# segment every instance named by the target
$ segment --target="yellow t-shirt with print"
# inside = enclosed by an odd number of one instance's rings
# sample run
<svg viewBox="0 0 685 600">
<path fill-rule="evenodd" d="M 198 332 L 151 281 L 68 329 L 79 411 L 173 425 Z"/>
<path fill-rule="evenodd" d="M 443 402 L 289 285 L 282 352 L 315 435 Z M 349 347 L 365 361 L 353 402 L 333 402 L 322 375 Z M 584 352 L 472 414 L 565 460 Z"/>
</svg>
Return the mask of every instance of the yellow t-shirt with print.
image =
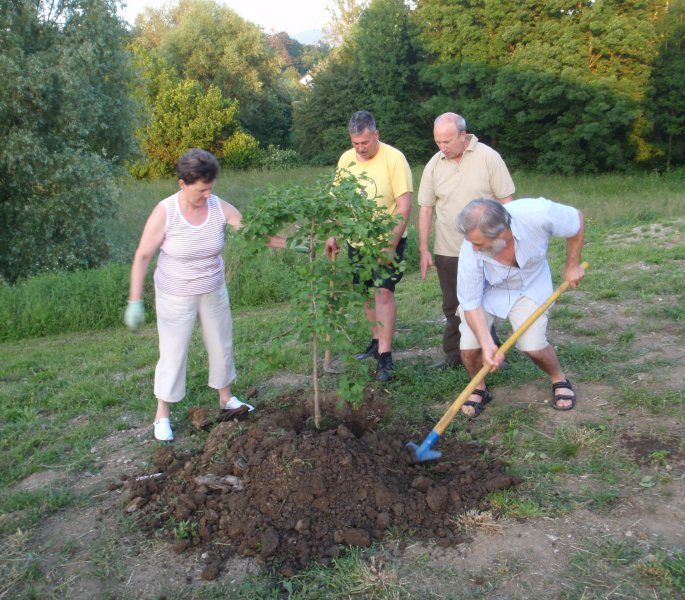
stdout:
<svg viewBox="0 0 685 600">
<path fill-rule="evenodd" d="M 407 192 L 413 192 L 413 183 L 411 169 L 403 153 L 395 148 L 380 141 L 378 151 L 374 157 L 369 160 L 361 162 L 357 160 L 354 148 L 349 149 L 341 155 L 337 167 L 345 170 L 356 176 L 365 175 L 366 179 L 359 181 L 365 189 L 367 197 L 375 198 L 378 206 L 385 208 L 389 214 L 393 215 L 397 214 L 397 206 L 396 199 Z M 407 236 L 406 228 L 403 237 Z"/>
</svg>

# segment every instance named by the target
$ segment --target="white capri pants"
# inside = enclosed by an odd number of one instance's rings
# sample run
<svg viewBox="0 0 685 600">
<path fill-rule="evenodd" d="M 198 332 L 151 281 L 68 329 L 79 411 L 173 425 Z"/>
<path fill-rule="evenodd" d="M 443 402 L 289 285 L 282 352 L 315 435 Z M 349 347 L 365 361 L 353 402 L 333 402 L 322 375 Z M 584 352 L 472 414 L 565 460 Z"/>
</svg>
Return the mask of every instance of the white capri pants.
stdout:
<svg viewBox="0 0 685 600">
<path fill-rule="evenodd" d="M 516 347 L 523 352 L 532 352 L 544 349 L 548 344 L 546 337 L 546 332 L 548 320 L 548 311 L 544 311 L 516 342 Z M 516 331 L 539 306 L 531 299 L 525 296 L 520 296 L 515 302 L 506 318 L 511 323 L 512 331 Z M 475 335 L 468 324 L 461 306 L 459 306 L 459 314 L 461 319 L 460 328 L 461 337 L 460 349 L 465 350 L 479 349 L 480 345 Z M 488 330 L 492 327 L 496 317 L 486 311 Z"/>
<path fill-rule="evenodd" d="M 236 378 L 233 354 L 232 321 L 229 296 L 225 283 L 221 288 L 208 293 L 189 296 L 178 296 L 156 289 L 156 305 L 160 355 L 155 372 L 154 394 L 157 398 L 167 402 L 178 402 L 184 398 L 186 391 L 186 375 L 189 346 L 195 323 L 199 314 L 204 344 L 208 354 L 209 364 L 208 386 L 212 388 L 219 389 L 229 386 Z"/>
</svg>

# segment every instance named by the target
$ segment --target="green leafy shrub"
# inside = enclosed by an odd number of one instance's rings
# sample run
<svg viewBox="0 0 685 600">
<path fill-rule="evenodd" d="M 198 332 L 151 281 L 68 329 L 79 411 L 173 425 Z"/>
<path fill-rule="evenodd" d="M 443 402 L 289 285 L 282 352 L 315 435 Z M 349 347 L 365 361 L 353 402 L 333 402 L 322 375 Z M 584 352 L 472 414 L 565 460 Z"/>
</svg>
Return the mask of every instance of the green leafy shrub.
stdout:
<svg viewBox="0 0 685 600">
<path fill-rule="evenodd" d="M 283 149 L 273 145 L 269 145 L 266 150 L 262 152 L 259 161 L 259 166 L 264 169 L 270 170 L 279 169 L 287 169 L 296 167 L 302 165 L 302 158 L 294 149 Z"/>
<path fill-rule="evenodd" d="M 241 169 L 245 169 L 255 165 L 258 161 L 259 150 L 257 140 L 250 135 L 241 131 L 236 131 L 233 135 L 222 143 L 221 150 L 217 155 L 222 164 L 230 168 Z"/>
<path fill-rule="evenodd" d="M 192 80 L 173 81 L 170 75 L 160 76 L 160 90 L 154 101 L 154 107 L 149 125 L 139 132 L 145 159 L 132 167 L 131 171 L 134 176 L 157 177 L 173 173 L 177 159 L 192 147 L 202 148 L 215 154 L 219 161 L 229 166 L 244 168 L 255 162 L 258 143 L 253 137 L 240 131 L 238 121 L 238 102 L 224 100 L 220 88 L 210 85 L 206 91 L 199 82 Z"/>
<path fill-rule="evenodd" d="M 133 117 L 136 108 L 128 93 L 132 78 L 128 53 L 124 48 L 126 33 L 110 3 L 74 0 L 49 9 L 49 2 L 3 2 L 0 12 L 0 44 L 3 48 L 0 63 L 0 180 L 0 277 L 11 282 L 45 271 L 70 270 L 95 267 L 107 261 L 109 250 L 103 231 L 103 221 L 111 214 L 116 194 L 114 179 L 133 147 Z"/>
</svg>

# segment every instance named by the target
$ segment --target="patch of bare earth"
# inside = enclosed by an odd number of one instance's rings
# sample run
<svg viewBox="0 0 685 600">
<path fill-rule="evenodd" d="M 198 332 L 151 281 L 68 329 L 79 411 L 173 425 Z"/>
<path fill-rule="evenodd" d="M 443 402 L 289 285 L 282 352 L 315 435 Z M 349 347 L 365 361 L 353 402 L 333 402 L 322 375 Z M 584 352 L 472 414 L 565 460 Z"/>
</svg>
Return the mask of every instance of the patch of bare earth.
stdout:
<svg viewBox="0 0 685 600">
<path fill-rule="evenodd" d="M 634 411 L 618 414 L 611 411 L 611 397 L 617 392 L 610 386 L 595 384 L 578 384 L 577 390 L 581 399 L 573 412 L 557 413 L 546 407 L 549 393 L 546 380 L 507 391 L 508 397 L 498 403 L 497 387 L 494 401 L 484 414 L 494 415 L 506 404 L 523 405 L 540 405 L 540 410 L 549 410 L 549 420 L 540 427 L 540 434 L 551 436 L 558 425 L 607 424 L 627 433 L 621 436 L 621 445 L 615 449 L 635 461 L 637 469 L 616 485 L 617 499 L 605 510 L 594 511 L 582 506 L 558 518 L 533 518 L 520 521 L 509 519 L 496 520 L 499 527 L 473 528 L 467 540 L 454 546 L 440 547 L 431 542 L 416 541 L 397 553 L 389 545 L 386 549 L 385 565 L 416 597 L 445 598 L 491 598 L 501 600 L 536 600 L 540 598 L 609 598 L 614 584 L 602 579 L 601 573 L 587 576 L 588 596 L 583 596 L 570 584 L 577 585 L 568 575 L 574 557 L 579 555 L 598 562 L 602 559 L 595 548 L 607 543 L 638 545 L 648 555 L 657 550 L 685 549 L 685 455 L 681 441 L 685 436 L 685 430 L 680 419 L 664 419 Z M 583 497 L 580 492 L 592 487 L 591 477 L 582 474 L 561 476 L 556 486 L 559 491 Z M 651 587 L 645 585 L 643 598 L 661 598 Z M 655 451 L 666 457 L 660 466 L 654 463 Z M 654 484 L 641 485 L 645 477 Z"/>
<path fill-rule="evenodd" d="M 647 549 L 685 547 L 685 469 L 679 420 L 634 412 L 608 415 L 625 433 L 619 450 L 634 458 L 641 471 L 620 484 L 620 496 L 608 513 L 581 508 L 557 519 L 490 520 L 466 530 L 457 515 L 487 509 L 480 499 L 489 492 L 515 483 L 496 462 L 482 463 L 482 449 L 441 440 L 442 460 L 429 466 L 411 464 L 404 451 L 405 434 L 376 430 L 388 407 L 370 404 L 358 415 L 337 414 L 319 433 L 312 429 L 307 405 L 295 396 L 282 402 L 288 409 L 251 415 L 247 421 L 215 424 L 202 452 L 190 455 L 175 451 L 173 445 L 158 445 L 150 463 L 151 443 L 148 426 L 117 433 L 94 448 L 100 470 L 75 477 L 49 470 L 21 482 L 22 490 L 50 486 L 71 477 L 72 490 L 91 498 L 87 507 L 62 511 L 45 520 L 32 537 L 30 551 L 44 579 L 41 585 L 74 598 L 158 598 L 209 585 L 237 586 L 246 577 L 277 565 L 284 573 L 294 573 L 312 559 L 325 563 L 346 546 L 381 542 L 382 567 L 414 597 L 466 597 L 507 598 L 554 598 L 562 594 L 571 556 L 588 551 L 588 542 L 612 539 L 641 544 Z M 550 436 L 559 424 L 606 423 L 614 388 L 600 384 L 580 384 L 578 409 L 564 414 L 548 409 L 548 387 L 542 378 L 497 397 L 484 416 L 510 404 L 537 405 L 550 414 L 539 431 Z M 651 487 L 640 486 L 642 473 L 653 473 L 654 451 L 668 458 L 668 480 Z M 569 491 L 588 485 L 583 476 L 565 476 L 559 485 Z M 191 543 L 177 537 L 182 521 L 195 528 Z"/>
<path fill-rule="evenodd" d="M 155 598 L 212 584 L 237 585 L 246 577 L 276 565 L 285 573 L 295 572 L 311 558 L 325 563 L 347 545 L 383 544 L 384 568 L 415 597 L 463 598 L 454 586 L 467 585 L 486 596 L 495 587 L 500 598 L 554 598 L 564 591 L 564 575 L 574 554 L 585 551 L 588 540 L 610 538 L 635 542 L 648 547 L 685 547 L 685 488 L 680 422 L 637 413 L 611 416 L 628 432 L 622 439 L 622 449 L 649 473 L 654 452 L 669 452 L 669 481 L 650 488 L 639 486 L 640 473 L 620 485 L 621 495 L 608 514 L 580 508 L 558 519 L 500 520 L 495 528 L 463 530 L 455 517 L 471 509 L 486 510 L 480 499 L 490 491 L 515 483 L 496 463 L 482 463 L 479 448 L 440 441 L 445 458 L 431 466 L 410 464 L 404 452 L 402 432 L 375 431 L 386 407 L 372 405 L 355 417 L 341 416 L 317 433 L 308 421 L 309 407 L 290 397 L 290 410 L 256 413 L 247 421 L 216 424 L 202 452 L 193 456 L 175 452 L 173 446 L 159 446 L 150 463 L 149 426 L 118 433 L 93 449 L 101 469 L 71 480 L 72 489 L 91 498 L 87 507 L 62 511 L 44 521 L 31 540 L 30 549 L 43 576 L 45 589 L 57 589 L 73 598 Z M 493 403 L 484 416 L 510 403 L 539 406 L 550 414 L 542 433 L 552 434 L 558 424 L 605 422 L 615 389 L 605 385 L 578 385 L 582 400 L 575 411 L 560 413 L 549 411 L 547 383 L 541 379 L 507 392 L 507 398 Z M 24 490 L 65 481 L 66 474 L 47 471 L 21 482 Z M 195 528 L 190 544 L 177 537 L 182 521 Z M 561 485 L 571 490 L 586 484 L 581 476 L 567 476 Z"/>
<path fill-rule="evenodd" d="M 205 556 L 204 579 L 213 579 L 220 574 L 227 557 L 255 557 L 266 567 L 275 567 L 286 575 L 293 575 L 314 560 L 325 565 L 338 556 L 342 546 L 368 547 L 392 531 L 394 535 L 409 535 L 445 546 L 458 544 L 462 538 L 452 519 L 455 513 L 477 507 L 488 493 L 517 483 L 496 460 L 483 461 L 483 448 L 449 441 L 442 446 L 443 457 L 438 464 L 417 464 L 406 448 L 403 432 L 380 428 L 386 408 L 371 396 L 359 411 L 338 413 L 332 405 L 324 408 L 324 414 L 332 416 L 319 431 L 312 427 L 310 401 L 307 397 L 291 396 L 278 403 L 286 409 L 264 410 L 257 420 L 222 422 L 213 429 L 201 454 L 182 454 L 169 447 L 160 448 L 155 455 L 154 476 L 130 481 L 129 510 L 138 525 L 151 534 L 160 530 L 179 552 L 197 550 Z M 179 531 L 182 526 L 193 535 Z"/>
</svg>

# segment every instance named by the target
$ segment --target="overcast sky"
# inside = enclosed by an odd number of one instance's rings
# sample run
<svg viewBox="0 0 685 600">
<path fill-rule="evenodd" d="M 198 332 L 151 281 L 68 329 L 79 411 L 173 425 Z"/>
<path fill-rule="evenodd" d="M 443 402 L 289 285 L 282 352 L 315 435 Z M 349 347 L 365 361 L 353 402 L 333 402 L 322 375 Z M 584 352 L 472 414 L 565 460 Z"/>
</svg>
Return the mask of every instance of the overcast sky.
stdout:
<svg viewBox="0 0 685 600">
<path fill-rule="evenodd" d="M 291 35 L 311 29 L 321 29 L 329 20 L 329 14 L 326 9 L 330 0 L 219 0 L 224 4 L 235 11 L 243 18 L 262 27 L 267 33 L 271 31 L 285 31 Z M 168 0 L 125 0 L 127 5 L 122 15 L 129 23 L 133 24 L 138 13 L 143 11 L 145 7 L 161 8 Z"/>
</svg>

